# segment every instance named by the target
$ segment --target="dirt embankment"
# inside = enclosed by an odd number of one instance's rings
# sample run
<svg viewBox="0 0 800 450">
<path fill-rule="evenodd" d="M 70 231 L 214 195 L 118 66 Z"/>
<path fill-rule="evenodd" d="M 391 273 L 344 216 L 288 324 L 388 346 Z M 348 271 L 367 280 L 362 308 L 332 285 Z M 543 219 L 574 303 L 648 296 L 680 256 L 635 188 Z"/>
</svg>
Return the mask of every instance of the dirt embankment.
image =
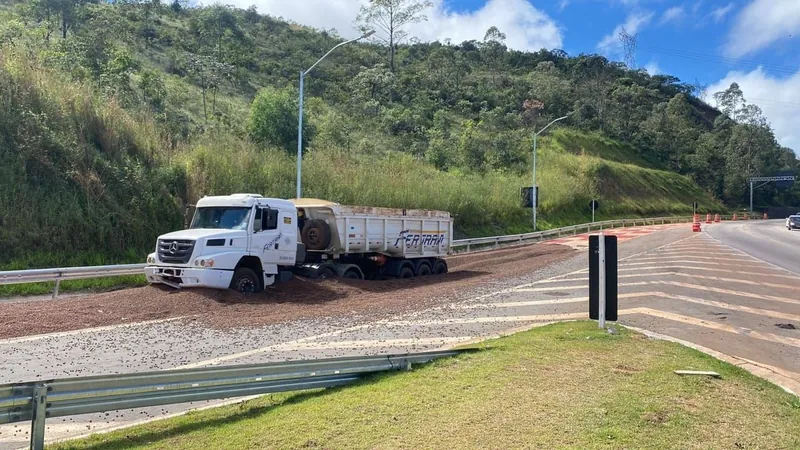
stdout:
<svg viewBox="0 0 800 450">
<path fill-rule="evenodd" d="M 245 296 L 231 291 L 203 289 L 185 290 L 157 287 L 144 287 L 47 301 L 26 301 L 0 304 L 0 338 L 7 338 L 80 329 L 101 326 L 189 316 L 193 319 L 214 328 L 248 327 L 307 318 L 317 318 L 333 316 L 380 316 L 429 307 L 449 302 L 463 290 L 509 277 L 524 275 L 545 266 L 575 255 L 575 250 L 561 245 L 543 244 L 448 257 L 450 274 L 410 279 L 377 281 L 311 280 L 297 277 L 288 283 L 267 289 L 263 294 Z"/>
</svg>

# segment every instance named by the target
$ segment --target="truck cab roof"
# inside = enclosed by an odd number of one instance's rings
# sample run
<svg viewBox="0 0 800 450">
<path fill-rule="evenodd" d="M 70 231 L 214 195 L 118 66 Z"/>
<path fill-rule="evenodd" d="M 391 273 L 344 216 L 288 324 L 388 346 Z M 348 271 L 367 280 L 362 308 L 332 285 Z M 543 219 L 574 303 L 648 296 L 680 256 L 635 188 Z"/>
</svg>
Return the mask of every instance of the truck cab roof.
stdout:
<svg viewBox="0 0 800 450">
<path fill-rule="evenodd" d="M 264 197 L 258 194 L 247 194 L 241 193 L 222 196 L 205 196 L 198 201 L 196 206 L 199 208 L 206 207 L 251 207 L 255 204 L 263 206 L 268 206 L 279 209 L 295 209 L 294 203 L 283 199 L 269 198 Z"/>
</svg>

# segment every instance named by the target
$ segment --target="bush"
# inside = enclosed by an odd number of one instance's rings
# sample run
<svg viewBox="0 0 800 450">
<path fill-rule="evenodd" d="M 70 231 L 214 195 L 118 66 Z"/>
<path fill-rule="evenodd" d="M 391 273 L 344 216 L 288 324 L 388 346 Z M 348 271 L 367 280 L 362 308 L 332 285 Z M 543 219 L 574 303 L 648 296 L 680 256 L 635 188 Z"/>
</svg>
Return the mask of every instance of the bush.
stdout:
<svg viewBox="0 0 800 450">
<path fill-rule="evenodd" d="M 292 90 L 267 87 L 260 90 L 252 102 L 247 127 L 248 133 L 255 142 L 282 148 L 288 152 L 293 152 L 297 145 L 298 105 L 295 99 L 296 94 Z M 303 146 L 307 147 L 312 131 L 309 126 L 308 118 L 304 116 L 303 139 Z"/>
</svg>

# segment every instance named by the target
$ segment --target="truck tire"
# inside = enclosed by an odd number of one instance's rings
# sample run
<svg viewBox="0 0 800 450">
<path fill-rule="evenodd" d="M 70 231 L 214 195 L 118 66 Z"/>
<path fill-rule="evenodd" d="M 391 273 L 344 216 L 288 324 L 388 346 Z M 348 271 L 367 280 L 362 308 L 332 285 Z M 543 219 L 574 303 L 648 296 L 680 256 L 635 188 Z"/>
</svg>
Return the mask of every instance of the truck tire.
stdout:
<svg viewBox="0 0 800 450">
<path fill-rule="evenodd" d="M 356 271 L 352 269 L 349 270 L 348 270 L 343 274 L 342 278 L 347 279 L 361 280 L 362 278 L 360 274 Z"/>
<path fill-rule="evenodd" d="M 336 276 L 336 274 L 335 270 L 331 267 L 323 267 L 318 273 L 317 279 L 318 278 L 324 279 L 328 278 L 332 278 Z"/>
<path fill-rule="evenodd" d="M 324 220 L 318 219 L 314 219 L 306 221 L 306 222 L 301 231 L 301 235 L 303 242 L 308 249 L 313 250 L 324 250 L 329 247 L 331 240 L 331 231 L 329 225 Z"/>
<path fill-rule="evenodd" d="M 448 268 L 446 262 L 440 259 L 437 259 L 434 264 L 433 269 L 433 274 L 438 275 L 445 274 L 448 272 Z"/>
<path fill-rule="evenodd" d="M 413 270 L 408 266 L 403 266 L 399 271 L 398 278 L 403 279 L 412 278 L 414 275 Z"/>
<path fill-rule="evenodd" d="M 351 279 L 360 280 L 364 279 L 363 273 L 357 265 L 351 264 L 342 264 L 337 267 L 336 271 L 338 276 L 345 279 Z"/>
<path fill-rule="evenodd" d="M 432 271 L 430 265 L 426 262 L 424 262 L 419 265 L 417 269 L 417 276 L 424 276 L 431 275 Z"/>
<path fill-rule="evenodd" d="M 235 270 L 233 278 L 230 285 L 230 288 L 244 294 L 249 294 L 258 293 L 262 291 L 261 283 L 255 271 L 247 267 L 240 267 Z"/>
</svg>

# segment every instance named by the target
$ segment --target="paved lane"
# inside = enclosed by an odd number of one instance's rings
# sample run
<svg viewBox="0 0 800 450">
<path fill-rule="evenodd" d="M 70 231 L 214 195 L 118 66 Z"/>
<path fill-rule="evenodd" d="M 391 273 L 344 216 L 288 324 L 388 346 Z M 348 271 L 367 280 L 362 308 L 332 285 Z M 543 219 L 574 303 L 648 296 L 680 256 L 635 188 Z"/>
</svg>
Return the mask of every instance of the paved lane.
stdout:
<svg viewBox="0 0 800 450">
<path fill-rule="evenodd" d="M 585 300 L 562 302 L 556 290 L 541 294 L 545 301 L 522 307 L 490 304 L 512 289 L 557 275 L 573 273 L 586 267 L 586 251 L 576 251 L 574 257 L 516 277 L 498 279 L 469 288 L 460 289 L 457 295 L 438 298 L 432 306 L 398 314 L 382 314 L 379 318 L 358 310 L 348 317 L 330 317 L 235 329 L 212 329 L 190 317 L 113 325 L 34 336 L 0 339 L 0 383 L 4 383 L 70 376 L 80 376 L 226 364 L 237 364 L 362 354 L 382 354 L 430 350 L 485 338 L 551 321 L 586 318 Z M 47 421 L 46 438 L 50 441 L 123 426 L 149 419 L 162 418 L 181 411 L 220 403 L 211 401 L 52 419 Z M 624 257 L 640 253 L 690 235 L 688 226 L 666 226 L 614 230 L 621 235 L 620 254 Z M 0 449 L 15 448 L 26 445 L 30 428 L 29 423 L 0 426 Z M 576 241 L 586 241 L 586 237 L 576 236 Z M 493 252 L 487 252 L 484 258 L 491 259 Z M 386 297 L 403 293 L 387 292 Z"/>
<path fill-rule="evenodd" d="M 708 226 L 706 231 L 711 236 L 723 243 L 760 259 L 796 273 L 800 275 L 800 230 L 789 231 L 784 227 L 785 219 L 776 219 L 772 220 L 764 220 L 725 222 Z"/>
<path fill-rule="evenodd" d="M 457 299 L 444 299 L 433 307 L 378 318 L 366 316 L 299 321 L 247 329 L 213 330 L 185 319 L 122 325 L 91 330 L 0 340 L 0 348 L 11 370 L 1 373 L 4 382 L 76 375 L 261 362 L 355 354 L 379 354 L 427 350 L 446 347 L 555 321 L 585 319 L 588 315 L 588 284 L 587 255 L 583 249 L 573 259 L 554 264 L 526 276 L 461 292 Z M 800 276 L 755 258 L 702 233 L 690 233 L 688 224 L 624 241 L 620 245 L 620 323 L 679 339 L 725 354 L 727 360 L 800 393 Z M 47 424 L 48 439 L 71 437 L 88 432 L 105 430 L 217 402 L 207 402 L 50 420 Z M 24 445 L 28 437 L 29 423 L 0 427 L 0 448 Z M 577 249 L 583 247 L 585 236 L 571 238 Z"/>
</svg>

